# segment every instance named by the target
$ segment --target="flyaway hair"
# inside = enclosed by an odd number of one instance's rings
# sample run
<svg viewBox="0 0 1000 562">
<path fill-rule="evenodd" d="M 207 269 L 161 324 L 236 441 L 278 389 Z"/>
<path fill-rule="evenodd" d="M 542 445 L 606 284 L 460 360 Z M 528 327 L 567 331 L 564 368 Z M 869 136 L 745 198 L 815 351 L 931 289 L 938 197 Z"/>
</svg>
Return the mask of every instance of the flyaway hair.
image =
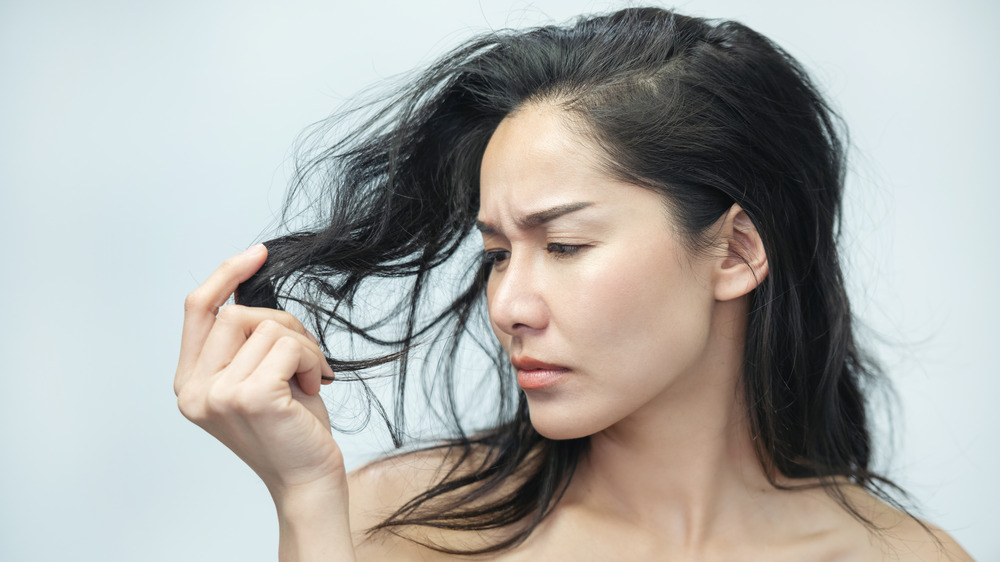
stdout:
<svg viewBox="0 0 1000 562">
<path fill-rule="evenodd" d="M 491 336 L 484 306 L 489 268 L 462 250 L 474 236 L 479 200 L 479 168 L 486 145 L 500 121 L 528 103 L 550 104 L 574 116 L 573 124 L 605 154 L 602 164 L 608 175 L 660 193 L 694 251 L 709 248 L 712 224 L 736 202 L 747 213 L 764 241 L 770 273 L 750 295 L 742 386 L 758 456 L 769 477 L 814 478 L 854 516 L 864 519 L 843 494 L 841 481 L 855 483 L 898 506 L 886 492 L 893 484 L 874 472 L 864 389 L 879 373 L 858 347 L 837 251 L 845 165 L 844 128 L 801 66 L 780 47 L 740 23 L 692 18 L 657 8 L 633 8 L 560 26 L 488 33 L 453 50 L 396 93 L 368 107 L 368 118 L 303 167 L 299 183 L 323 190 L 312 202 L 323 206 L 323 222 L 268 242 L 269 256 L 261 271 L 238 288 L 237 301 L 250 306 L 301 306 L 321 341 L 337 376 L 368 389 L 372 371 L 389 370 L 395 378 L 394 404 L 371 403 L 387 424 L 397 446 L 407 446 L 406 401 L 419 368 L 432 370 L 425 391 L 439 397 L 439 415 L 450 423 L 450 433 L 440 445 L 449 460 L 440 480 L 371 530 L 405 534 L 408 525 L 464 530 L 509 529 L 503 540 L 462 553 L 497 552 L 522 542 L 558 502 L 589 440 L 553 441 L 540 436 L 530 425 L 525 399 L 514 384 L 508 359 Z M 471 348 L 491 367 L 496 411 L 492 425 L 472 431 L 463 426 L 457 386 L 467 374 L 458 365 L 460 355 Z M 362 320 L 365 288 L 374 280 L 392 280 L 405 289 L 385 316 Z M 348 333 L 374 351 L 363 357 L 347 356 L 325 338 L 335 332 Z M 460 274 L 451 296 L 443 301 L 430 295 L 450 286 L 435 275 L 449 266 Z M 439 359 L 431 365 L 415 360 L 417 351 Z"/>
</svg>

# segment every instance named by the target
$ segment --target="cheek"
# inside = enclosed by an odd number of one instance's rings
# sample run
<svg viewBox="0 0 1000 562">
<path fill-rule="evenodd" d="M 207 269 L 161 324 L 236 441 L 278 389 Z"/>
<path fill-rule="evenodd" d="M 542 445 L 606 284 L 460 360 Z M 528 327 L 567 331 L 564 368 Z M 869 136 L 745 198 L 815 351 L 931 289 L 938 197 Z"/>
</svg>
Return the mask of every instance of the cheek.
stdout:
<svg viewBox="0 0 1000 562">
<path fill-rule="evenodd" d="M 573 283 L 564 285 L 564 304 L 569 306 L 563 327 L 574 342 L 620 364 L 636 365 L 663 359 L 663 355 L 676 356 L 681 349 L 698 347 L 699 342 L 707 338 L 712 299 L 710 288 L 698 279 L 697 272 L 683 261 L 670 247 L 632 245 L 633 251 L 618 254 L 604 263 L 584 269 Z"/>
</svg>

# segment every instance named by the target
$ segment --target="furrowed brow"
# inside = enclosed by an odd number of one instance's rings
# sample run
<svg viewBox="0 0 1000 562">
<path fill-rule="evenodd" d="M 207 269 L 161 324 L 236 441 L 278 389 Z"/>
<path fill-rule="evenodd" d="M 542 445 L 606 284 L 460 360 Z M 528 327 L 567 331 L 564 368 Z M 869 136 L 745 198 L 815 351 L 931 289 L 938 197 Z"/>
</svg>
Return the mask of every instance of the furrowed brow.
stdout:
<svg viewBox="0 0 1000 562">
<path fill-rule="evenodd" d="M 517 221 L 520 226 L 525 229 L 535 228 L 563 216 L 585 208 L 590 206 L 594 203 L 588 202 L 577 202 L 558 206 L 530 214 L 523 218 Z"/>
<path fill-rule="evenodd" d="M 490 225 L 477 219 L 476 223 L 476 227 L 482 234 L 489 235 L 494 235 L 498 234 L 497 229 Z"/>
<path fill-rule="evenodd" d="M 591 202 L 577 202 L 557 206 L 530 214 L 524 217 L 516 219 L 516 222 L 520 228 L 525 230 L 536 228 L 563 216 L 575 212 L 593 205 Z M 476 228 L 483 234 L 491 235 L 499 233 L 499 228 L 479 220 L 476 220 Z"/>
</svg>

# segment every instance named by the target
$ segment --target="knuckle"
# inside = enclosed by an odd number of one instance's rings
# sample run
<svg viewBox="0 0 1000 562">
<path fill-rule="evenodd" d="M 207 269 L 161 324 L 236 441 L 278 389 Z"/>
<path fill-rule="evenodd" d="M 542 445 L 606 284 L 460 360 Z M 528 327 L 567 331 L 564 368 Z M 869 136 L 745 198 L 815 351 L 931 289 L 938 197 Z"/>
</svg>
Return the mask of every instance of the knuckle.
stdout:
<svg viewBox="0 0 1000 562">
<path fill-rule="evenodd" d="M 226 385 L 220 384 L 213 384 L 206 393 L 204 400 L 207 410 L 219 413 L 226 413 L 232 410 L 234 401 L 232 389 Z"/>
<path fill-rule="evenodd" d="M 233 409 L 244 416 L 256 416 L 262 414 L 264 410 L 265 403 L 250 385 L 243 385 L 238 392 L 234 393 L 232 401 Z"/>
<path fill-rule="evenodd" d="M 179 398 L 181 393 L 184 388 L 189 382 L 188 377 L 186 371 L 181 371 L 180 366 L 174 376 L 173 385 L 173 389 L 175 397 Z"/>
<path fill-rule="evenodd" d="M 271 318 L 268 318 L 263 320 L 258 324 L 257 329 L 267 335 L 271 335 L 278 338 L 277 334 L 278 334 L 287 330 L 286 327 L 277 321 Z"/>
<path fill-rule="evenodd" d="M 277 339 L 275 343 L 276 346 L 280 346 L 282 350 L 289 351 L 294 350 L 300 347 L 301 345 L 300 341 L 295 337 L 291 335 L 286 334 Z"/>
<path fill-rule="evenodd" d="M 200 288 L 194 290 L 185 297 L 184 305 L 184 309 L 186 313 L 203 310 L 209 307 L 208 299 L 203 290 Z"/>
<path fill-rule="evenodd" d="M 287 334 L 278 338 L 273 345 L 272 350 L 277 353 L 287 356 L 298 355 L 302 355 L 303 345 L 299 339 L 292 335 L 287 335 Z"/>
<path fill-rule="evenodd" d="M 204 403 L 199 394 L 192 391 L 189 385 L 180 389 L 177 395 L 177 400 L 178 408 L 183 415 L 191 421 L 197 423 L 204 420 L 206 416 Z"/>
<path fill-rule="evenodd" d="M 237 268 L 240 262 L 240 254 L 236 254 L 228 257 L 221 263 L 219 269 L 225 272 L 227 272 Z"/>
<path fill-rule="evenodd" d="M 234 323 L 239 322 L 241 318 L 245 316 L 246 312 L 246 307 L 241 305 L 233 304 L 224 306 L 220 309 L 217 317 L 218 321 Z"/>
</svg>

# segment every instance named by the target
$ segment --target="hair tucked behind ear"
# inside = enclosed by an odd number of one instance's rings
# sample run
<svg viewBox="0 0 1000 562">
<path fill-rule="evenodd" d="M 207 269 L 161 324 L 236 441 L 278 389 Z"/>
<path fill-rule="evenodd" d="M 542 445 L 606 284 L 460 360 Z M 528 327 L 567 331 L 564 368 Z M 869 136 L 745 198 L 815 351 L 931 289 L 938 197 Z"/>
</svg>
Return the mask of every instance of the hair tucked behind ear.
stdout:
<svg viewBox="0 0 1000 562">
<path fill-rule="evenodd" d="M 569 26 L 493 33 L 471 41 L 440 60 L 393 97 L 375 103 L 370 118 L 303 168 L 300 185 L 322 184 L 329 205 L 324 224 L 270 241 L 268 263 L 236 293 L 246 305 L 278 307 L 293 302 L 306 310 L 335 371 L 367 388 L 369 369 L 392 368 L 397 382 L 392 413 L 373 401 L 400 447 L 406 438 L 405 404 L 416 349 L 436 349 L 439 361 L 429 379 L 452 433 L 443 445 L 473 471 L 453 471 L 372 529 L 399 532 L 410 524 L 462 530 L 510 529 L 506 539 L 473 552 L 499 551 L 523 541 L 561 497 L 588 440 L 550 441 L 531 429 L 523 395 L 517 392 L 506 357 L 488 334 L 483 306 L 487 270 L 474 260 L 465 264 L 463 282 L 446 305 L 434 310 L 428 294 L 442 265 L 464 259 L 461 247 L 472 231 L 478 207 L 479 167 L 487 142 L 502 118 L 526 103 L 546 101 L 573 113 L 605 152 L 609 174 L 662 193 L 695 248 L 707 243 L 708 228 L 736 202 L 747 212 L 764 241 L 770 272 L 750 298 L 743 382 L 754 444 L 769 477 L 816 478 L 848 511 L 861 518 L 839 488 L 844 478 L 887 499 L 883 486 L 892 484 L 872 471 L 870 440 L 863 388 L 877 373 L 856 344 L 836 247 L 844 171 L 844 150 L 838 121 L 800 66 L 774 43 L 737 22 L 710 22 L 650 7 L 579 20 Z M 499 408 L 492 428 L 469 436 L 459 416 L 456 365 L 461 351 L 476 348 L 491 361 Z M 382 319 L 358 321 L 359 297 L 372 279 L 406 280 L 409 288 Z M 361 358 L 338 355 L 326 342 L 327 333 L 346 332 L 376 350 Z"/>
</svg>

